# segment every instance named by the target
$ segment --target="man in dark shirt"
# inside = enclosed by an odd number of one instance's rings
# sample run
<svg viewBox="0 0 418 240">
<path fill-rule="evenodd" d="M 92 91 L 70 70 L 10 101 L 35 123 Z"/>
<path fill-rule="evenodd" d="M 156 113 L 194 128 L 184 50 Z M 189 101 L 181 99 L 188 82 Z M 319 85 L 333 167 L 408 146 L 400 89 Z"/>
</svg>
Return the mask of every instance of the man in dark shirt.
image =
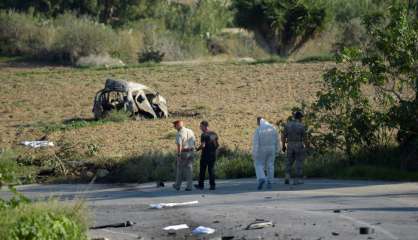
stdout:
<svg viewBox="0 0 418 240">
<path fill-rule="evenodd" d="M 208 169 L 209 176 L 210 190 L 215 190 L 215 178 L 214 167 L 216 159 L 216 151 L 219 146 L 217 133 L 209 130 L 209 125 L 207 121 L 202 121 L 200 124 L 200 128 L 202 132 L 201 137 L 201 142 L 200 146 L 195 150 L 197 151 L 202 150 L 201 158 L 200 162 L 200 166 L 199 183 L 195 185 L 196 188 L 202 190 L 204 187 L 204 182 L 205 178 L 206 168 Z"/>
</svg>

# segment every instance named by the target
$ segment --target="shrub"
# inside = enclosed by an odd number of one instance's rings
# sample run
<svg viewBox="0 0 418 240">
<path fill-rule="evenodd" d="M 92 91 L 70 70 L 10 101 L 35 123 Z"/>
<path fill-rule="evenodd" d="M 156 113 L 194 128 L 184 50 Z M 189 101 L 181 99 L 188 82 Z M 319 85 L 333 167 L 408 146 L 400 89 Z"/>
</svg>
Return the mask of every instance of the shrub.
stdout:
<svg viewBox="0 0 418 240">
<path fill-rule="evenodd" d="M 14 208 L 1 209 L 0 212 L 1 216 L 0 221 L 0 239 L 11 240 L 41 240 L 45 239 L 56 240 L 66 239 L 70 240 L 87 239 L 86 230 L 87 232 L 87 227 L 85 212 L 81 203 L 74 206 L 65 205 L 61 203 L 53 202 L 50 201 L 45 203 L 32 203 L 19 205 L 18 207 Z"/>
<path fill-rule="evenodd" d="M 253 162 L 251 155 L 245 152 L 241 151 L 237 149 L 233 150 L 223 147 L 221 147 L 218 152 L 218 159 L 216 163 L 216 173 L 217 177 L 222 178 L 236 178 L 251 177 L 255 175 L 254 167 Z"/>
<path fill-rule="evenodd" d="M 44 57 L 50 49 L 55 36 L 55 31 L 50 25 L 48 21 L 43 21 L 38 18 L 28 14 L 23 14 L 12 11 L 0 11 L 0 53 L 7 55 L 21 55 L 39 58 Z"/>
<path fill-rule="evenodd" d="M 147 152 L 140 156 L 135 156 L 122 160 L 116 168 L 106 179 L 109 180 L 119 182 L 142 182 L 155 181 L 162 181 L 173 180 L 175 175 L 175 161 L 176 157 L 174 153 L 154 152 Z"/>
<path fill-rule="evenodd" d="M 162 61 L 164 57 L 165 54 L 164 53 L 154 49 L 150 47 L 151 48 L 147 48 L 141 51 L 138 58 L 138 62 L 140 63 L 149 62 L 153 62 L 158 63 Z"/>
<path fill-rule="evenodd" d="M 99 55 L 109 53 L 117 36 L 115 32 L 109 27 L 98 23 L 86 17 L 77 17 L 69 13 L 67 13 L 57 17 L 54 22 L 55 28 L 56 26 L 57 36 L 53 48 L 54 55 L 59 59 L 63 61 L 74 63 L 81 57 L 85 57 L 91 55 Z"/>
<path fill-rule="evenodd" d="M 121 59 L 124 63 L 137 63 L 138 54 L 140 50 L 144 48 L 143 37 L 143 33 L 138 31 L 134 31 L 133 29 L 122 29 L 117 31 L 117 37 L 113 44 L 112 50 L 108 53 L 115 58 Z"/>
</svg>

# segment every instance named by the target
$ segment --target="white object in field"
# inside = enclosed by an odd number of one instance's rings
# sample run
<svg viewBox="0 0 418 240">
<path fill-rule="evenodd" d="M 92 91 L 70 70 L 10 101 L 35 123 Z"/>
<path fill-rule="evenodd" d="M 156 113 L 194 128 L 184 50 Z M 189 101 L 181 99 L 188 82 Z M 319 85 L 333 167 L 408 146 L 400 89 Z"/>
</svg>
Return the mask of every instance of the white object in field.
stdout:
<svg viewBox="0 0 418 240">
<path fill-rule="evenodd" d="M 168 226 L 162 229 L 167 231 L 172 230 L 176 231 L 178 230 L 187 229 L 189 228 L 187 224 L 179 224 L 181 225 L 176 225 Z"/>
<path fill-rule="evenodd" d="M 21 144 L 26 146 L 34 148 L 47 147 L 53 147 L 54 145 L 54 143 L 53 142 L 45 141 L 22 141 Z"/>
<path fill-rule="evenodd" d="M 150 204 L 150 208 L 157 209 L 168 208 L 172 207 L 185 206 L 197 204 L 200 202 L 196 201 L 189 201 L 191 202 L 175 203 L 162 203 L 154 204 Z"/>
<path fill-rule="evenodd" d="M 213 234 L 215 231 L 216 230 L 208 227 L 200 226 L 196 228 L 192 231 L 192 234 L 196 235 L 207 234 Z"/>
</svg>

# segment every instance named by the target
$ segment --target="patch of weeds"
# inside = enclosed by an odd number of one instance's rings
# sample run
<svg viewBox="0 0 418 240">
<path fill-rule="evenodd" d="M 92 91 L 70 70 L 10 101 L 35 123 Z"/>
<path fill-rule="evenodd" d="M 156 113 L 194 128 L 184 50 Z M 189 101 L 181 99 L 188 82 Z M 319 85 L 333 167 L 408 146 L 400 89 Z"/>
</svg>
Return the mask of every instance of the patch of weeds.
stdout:
<svg viewBox="0 0 418 240">
<path fill-rule="evenodd" d="M 97 144 L 93 143 L 89 143 L 87 146 L 87 148 L 86 155 L 91 157 L 93 156 L 97 156 L 97 155 L 100 150 L 100 146 Z"/>
<path fill-rule="evenodd" d="M 50 201 L 43 203 L 31 203 L 29 202 L 12 207 L 0 209 L 1 218 L 0 219 L 0 239 L 9 240 L 21 239 L 40 240 L 46 239 L 55 240 L 67 239 L 70 240 L 83 240 L 87 239 L 87 220 L 84 207 L 81 202 L 72 206 L 52 201 Z"/>
<path fill-rule="evenodd" d="M 112 111 L 106 115 L 105 118 L 97 120 L 93 119 L 84 119 L 78 118 L 66 120 L 61 123 L 46 123 L 42 122 L 35 124 L 35 127 L 40 129 L 43 133 L 49 133 L 59 131 L 64 131 L 82 128 L 102 125 L 111 122 L 121 122 L 126 121 L 130 119 L 130 113 L 122 111 Z"/>
<path fill-rule="evenodd" d="M 0 152 L 0 187 L 6 183 L 14 184 L 29 183 L 33 183 L 35 180 L 35 175 L 37 168 L 29 164 L 23 164 L 19 162 L 20 156 L 16 151 L 9 149 Z"/>
<path fill-rule="evenodd" d="M 40 129 L 41 131 L 45 133 L 49 133 L 59 131 L 64 131 L 82 128 L 90 126 L 96 126 L 104 124 L 108 121 L 104 120 L 84 119 L 80 119 L 76 119 L 65 120 L 63 123 L 47 123 L 41 122 L 35 125 L 35 127 Z"/>
<path fill-rule="evenodd" d="M 340 153 L 331 152 L 323 154 L 316 154 L 307 158 L 304 164 L 304 172 L 307 177 L 316 177 L 340 179 L 351 179 L 374 180 L 395 180 L 418 181 L 418 171 L 406 171 L 394 166 L 393 162 L 387 161 L 383 158 L 383 152 L 375 151 L 373 155 L 374 160 L 364 161 L 364 152 L 357 156 L 357 158 L 350 161 Z M 386 151 L 386 159 L 390 158 L 391 154 Z"/>
<path fill-rule="evenodd" d="M 174 153 L 156 152 L 148 152 L 138 156 L 134 156 L 123 159 L 118 164 L 108 177 L 105 178 L 104 181 L 119 182 L 138 182 L 161 181 L 173 180 L 175 175 L 175 167 L 176 157 Z"/>
<path fill-rule="evenodd" d="M 218 158 L 216 164 L 216 173 L 217 177 L 225 179 L 232 178 L 238 178 L 253 177 L 255 174 L 253 162 L 251 155 L 247 152 L 236 149 L 233 150 L 225 147 L 221 147 L 218 151 Z"/>
<path fill-rule="evenodd" d="M 128 121 L 131 117 L 130 118 L 131 113 L 124 111 L 112 111 L 108 113 L 103 120 L 109 122 L 121 122 Z"/>
</svg>

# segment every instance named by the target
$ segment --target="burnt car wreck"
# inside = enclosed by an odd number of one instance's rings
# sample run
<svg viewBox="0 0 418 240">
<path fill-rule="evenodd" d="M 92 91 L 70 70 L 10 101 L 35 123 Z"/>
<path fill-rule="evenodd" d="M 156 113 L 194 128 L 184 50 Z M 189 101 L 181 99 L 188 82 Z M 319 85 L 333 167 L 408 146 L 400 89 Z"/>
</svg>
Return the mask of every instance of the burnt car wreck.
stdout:
<svg viewBox="0 0 418 240">
<path fill-rule="evenodd" d="M 131 113 L 131 116 L 138 120 L 144 118 L 164 118 L 168 117 L 168 112 L 166 99 L 153 89 L 138 83 L 121 80 L 107 79 L 104 88 L 96 93 L 93 106 L 93 111 L 95 119 L 100 119 L 106 116 L 110 112 L 115 110 L 119 111 L 123 110 Z"/>
</svg>

